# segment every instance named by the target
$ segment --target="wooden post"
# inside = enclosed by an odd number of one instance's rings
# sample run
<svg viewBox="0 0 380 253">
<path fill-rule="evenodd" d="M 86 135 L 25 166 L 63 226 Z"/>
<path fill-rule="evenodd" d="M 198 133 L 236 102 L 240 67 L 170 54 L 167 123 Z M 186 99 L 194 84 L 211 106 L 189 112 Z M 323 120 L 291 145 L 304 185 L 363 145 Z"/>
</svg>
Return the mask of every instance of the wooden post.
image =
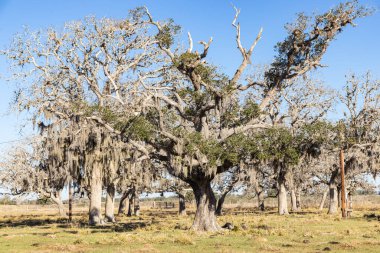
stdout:
<svg viewBox="0 0 380 253">
<path fill-rule="evenodd" d="M 344 163 L 344 156 L 343 149 L 341 149 L 340 152 L 340 158 L 341 176 L 341 203 L 342 217 L 345 218 L 346 218 L 346 206 L 345 189 L 345 180 Z"/>
<path fill-rule="evenodd" d="M 68 191 L 69 209 L 69 220 L 70 224 L 72 222 L 72 218 L 73 196 L 73 189 L 72 182 L 73 184 L 72 180 L 69 180 L 68 189 L 69 187 Z"/>
</svg>

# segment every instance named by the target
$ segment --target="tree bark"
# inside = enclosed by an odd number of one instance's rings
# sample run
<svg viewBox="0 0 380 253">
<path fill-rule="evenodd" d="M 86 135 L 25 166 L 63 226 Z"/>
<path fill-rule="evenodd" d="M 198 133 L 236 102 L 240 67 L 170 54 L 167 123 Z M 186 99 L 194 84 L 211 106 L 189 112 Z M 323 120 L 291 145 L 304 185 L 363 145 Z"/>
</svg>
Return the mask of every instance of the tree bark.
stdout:
<svg viewBox="0 0 380 253">
<path fill-rule="evenodd" d="M 291 192 L 291 209 L 293 212 L 298 210 L 297 205 L 296 194 L 294 189 L 292 189 Z"/>
<path fill-rule="evenodd" d="M 221 216 L 222 214 L 223 205 L 225 201 L 225 197 L 227 196 L 228 192 L 224 192 L 221 196 L 217 202 L 217 207 L 215 213 L 217 216 Z"/>
<path fill-rule="evenodd" d="M 351 191 L 347 193 L 349 194 L 347 195 L 348 199 L 347 201 L 348 205 L 348 209 L 351 209 L 352 211 L 353 207 L 353 202 L 352 195 Z"/>
<path fill-rule="evenodd" d="M 324 204 L 327 197 L 328 191 L 325 191 L 323 194 L 323 196 L 319 206 L 319 210 L 323 210 Z"/>
<path fill-rule="evenodd" d="M 338 208 L 342 207 L 341 206 L 341 199 L 342 201 L 341 196 L 341 191 L 340 187 L 337 187 L 337 196 L 338 196 L 337 200 L 338 204 Z"/>
<path fill-rule="evenodd" d="M 285 215 L 289 213 L 288 211 L 287 198 L 287 193 L 285 183 L 285 173 L 281 172 L 279 173 L 278 182 L 278 213 L 281 215 Z"/>
<path fill-rule="evenodd" d="M 129 199 L 128 210 L 127 216 L 129 216 L 129 217 L 133 215 L 134 213 L 134 193 L 130 193 L 132 194 L 129 194 L 128 199 Z"/>
<path fill-rule="evenodd" d="M 329 203 L 328 214 L 334 214 L 337 212 L 338 202 L 338 197 L 336 181 L 336 177 L 338 176 L 339 172 L 338 168 L 337 170 L 336 168 L 332 173 L 329 183 Z"/>
<path fill-rule="evenodd" d="M 300 211 L 302 209 L 301 204 L 301 191 L 298 189 L 297 188 L 296 195 L 296 206 L 298 211 Z"/>
<path fill-rule="evenodd" d="M 178 192 L 179 204 L 179 215 L 184 216 L 188 215 L 187 214 L 186 209 L 185 196 L 183 194 L 179 193 Z"/>
<path fill-rule="evenodd" d="M 118 211 L 118 215 L 122 215 L 125 214 L 126 207 L 126 203 L 128 198 L 129 192 L 124 192 L 120 199 L 120 201 Z"/>
<path fill-rule="evenodd" d="M 140 216 L 140 202 L 139 195 L 138 193 L 134 195 L 134 215 L 136 216 Z"/>
<path fill-rule="evenodd" d="M 103 223 L 103 221 L 101 213 L 101 209 L 102 189 L 102 184 L 101 167 L 95 165 L 92 170 L 91 174 L 90 189 L 90 196 L 89 217 L 89 224 L 94 226 L 99 225 Z"/>
<path fill-rule="evenodd" d="M 258 208 L 262 211 L 266 210 L 265 209 L 264 198 L 265 200 L 264 191 L 262 187 L 260 187 L 257 176 L 257 172 L 256 168 L 254 168 L 251 175 L 251 178 L 254 189 L 257 196 L 258 204 Z"/>
<path fill-rule="evenodd" d="M 256 192 L 258 201 L 258 208 L 262 211 L 266 210 L 265 209 L 265 204 L 264 191 L 258 191 L 260 192 Z"/>
<path fill-rule="evenodd" d="M 106 200 L 105 207 L 105 215 L 106 221 L 111 222 L 115 222 L 114 210 L 115 190 L 115 186 L 113 185 L 109 185 L 107 188 Z"/>
<path fill-rule="evenodd" d="M 211 180 L 207 179 L 203 180 L 192 180 L 186 181 L 189 183 L 193 190 L 196 201 L 196 210 L 195 217 L 193 222 L 192 229 L 198 231 L 218 231 L 222 228 L 217 224 L 215 212 L 216 206 L 216 199 L 211 187 Z"/>
<path fill-rule="evenodd" d="M 69 220 L 70 224 L 72 222 L 73 210 L 73 182 L 74 181 L 70 180 L 68 186 L 68 197 L 69 211 L 68 209 Z"/>
<path fill-rule="evenodd" d="M 67 217 L 67 215 L 65 211 L 64 204 L 63 205 L 62 200 L 58 205 L 59 211 L 59 215 L 62 217 Z"/>
<path fill-rule="evenodd" d="M 59 216 L 63 217 L 67 217 L 65 210 L 64 205 L 62 201 L 61 195 L 61 191 L 57 191 L 59 192 L 52 193 L 50 196 L 50 197 L 55 204 L 57 205 L 59 213 Z"/>
<path fill-rule="evenodd" d="M 335 182 L 330 182 L 329 187 L 329 205 L 328 214 L 333 214 L 337 213 L 338 205 L 338 197 L 337 188 Z"/>
</svg>

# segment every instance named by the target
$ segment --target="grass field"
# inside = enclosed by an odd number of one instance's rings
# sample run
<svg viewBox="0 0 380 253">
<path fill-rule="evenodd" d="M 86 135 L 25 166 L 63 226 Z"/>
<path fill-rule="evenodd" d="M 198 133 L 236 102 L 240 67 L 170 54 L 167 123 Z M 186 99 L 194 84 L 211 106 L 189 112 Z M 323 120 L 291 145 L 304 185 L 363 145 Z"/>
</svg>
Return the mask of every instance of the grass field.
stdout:
<svg viewBox="0 0 380 253">
<path fill-rule="evenodd" d="M 175 210 L 165 211 L 147 209 L 142 211 L 141 217 L 121 217 L 116 224 L 111 224 L 100 227 L 90 227 L 86 225 L 87 217 L 84 213 L 76 215 L 74 224 L 68 224 L 65 220 L 53 215 L 34 214 L 30 215 L 12 215 L 12 213 L 2 213 L 0 220 L 0 252 L 328 252 L 380 252 L 380 222 L 374 216 L 378 214 L 373 210 L 363 210 L 355 212 L 352 218 L 343 220 L 336 216 L 329 216 L 311 209 L 284 217 L 278 216 L 274 211 L 268 211 L 264 213 L 241 210 L 229 209 L 226 215 L 219 218 L 219 223 L 232 222 L 235 226 L 234 230 L 217 233 L 196 233 L 190 230 L 193 214 L 186 217 L 177 217 Z"/>
</svg>

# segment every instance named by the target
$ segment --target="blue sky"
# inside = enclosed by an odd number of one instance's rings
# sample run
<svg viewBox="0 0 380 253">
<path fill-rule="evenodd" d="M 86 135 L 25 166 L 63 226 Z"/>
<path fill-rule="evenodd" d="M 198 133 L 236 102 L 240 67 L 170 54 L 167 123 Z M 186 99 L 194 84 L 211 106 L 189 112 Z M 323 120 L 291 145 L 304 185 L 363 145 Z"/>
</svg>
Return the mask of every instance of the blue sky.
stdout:
<svg viewBox="0 0 380 253">
<path fill-rule="evenodd" d="M 235 44 L 235 35 L 231 23 L 234 13 L 231 3 L 241 9 L 240 19 L 243 45 L 247 48 L 254 39 L 261 26 L 264 28 L 263 36 L 255 50 L 253 57 L 253 64 L 270 63 L 274 55 L 274 45 L 285 37 L 283 26 L 286 22 L 294 20 L 296 13 L 304 11 L 308 14 L 323 12 L 336 5 L 340 1 L 270 0 L 265 1 L 253 0 L 190 0 L 133 0 L 57 0 L 53 1 L 49 0 L 0 0 L 0 49 L 6 47 L 16 33 L 21 31 L 25 25 L 32 29 L 46 28 L 51 26 L 59 28 L 67 21 L 77 20 L 89 15 L 93 15 L 97 17 L 122 18 L 126 16 L 129 9 L 144 5 L 148 7 L 156 20 L 173 18 L 177 24 L 181 25 L 185 35 L 188 30 L 192 33 L 194 41 L 207 40 L 211 36 L 215 39 L 209 51 L 209 60 L 224 69 L 227 74 L 232 74 L 240 62 L 241 58 Z M 378 10 L 373 16 L 357 21 L 358 27 L 346 29 L 330 47 L 323 61 L 328 67 L 318 72 L 318 77 L 333 87 L 341 87 L 345 81 L 344 75 L 352 71 L 360 74 L 370 69 L 376 77 L 380 77 L 380 49 L 379 45 L 380 37 L 380 14 Z M 20 126 L 25 123 L 22 117 L 15 114 L 6 114 L 12 97 L 12 84 L 5 81 L 2 77 L 6 76 L 7 64 L 4 58 L 0 58 L 0 143 L 25 138 L 19 134 Z M 380 0 L 365 0 L 360 3 L 380 9 Z M 26 128 L 24 136 L 30 133 L 30 128 Z M 10 145 L 0 144 L 0 150 Z"/>
</svg>

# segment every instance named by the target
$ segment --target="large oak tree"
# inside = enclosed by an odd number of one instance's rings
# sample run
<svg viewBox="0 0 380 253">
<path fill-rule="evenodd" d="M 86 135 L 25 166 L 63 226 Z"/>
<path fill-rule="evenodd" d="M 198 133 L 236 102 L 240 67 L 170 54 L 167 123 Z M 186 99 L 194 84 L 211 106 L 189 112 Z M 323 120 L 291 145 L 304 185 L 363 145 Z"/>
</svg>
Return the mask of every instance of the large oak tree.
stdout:
<svg viewBox="0 0 380 253">
<path fill-rule="evenodd" d="M 52 29 L 44 33 L 29 33 L 16 37 L 15 42 L 6 53 L 18 69 L 15 73 L 22 78 L 24 87 L 17 94 L 16 103 L 21 110 L 32 110 L 34 118 L 52 124 L 79 118 L 91 125 L 103 128 L 113 134 L 117 135 L 139 152 L 138 160 L 149 159 L 154 163 L 159 163 L 173 175 L 189 184 L 193 190 L 197 205 L 193 229 L 201 231 L 216 231 L 220 229 L 215 216 L 216 200 L 210 184 L 217 174 L 223 173 L 240 163 L 244 157 L 242 150 L 256 149 L 256 143 L 249 133 L 270 127 L 266 108 L 276 99 L 278 93 L 296 78 L 321 65 L 321 60 L 329 45 L 344 28 L 356 19 L 367 15 L 369 11 L 353 1 L 341 4 L 323 14 L 311 17 L 300 14 L 295 22 L 286 26 L 288 36 L 276 45 L 277 55 L 262 79 L 245 82 L 241 80 L 246 68 L 250 63 L 254 49 L 261 37 L 261 29 L 249 49 L 242 46 L 240 35 L 240 25 L 237 21 L 240 12 L 237 8 L 232 24 L 236 32 L 236 44 L 243 59 L 232 76 L 223 73 L 216 67 L 206 62 L 212 39 L 202 43 L 203 49 L 195 52 L 191 34 L 187 51 L 176 47 L 176 34 L 180 28 L 171 20 L 163 22 L 155 20 L 146 8 L 133 9 L 127 19 L 118 21 L 105 19 L 99 21 L 92 18 L 66 25 L 63 33 Z M 247 95 L 250 91 L 256 92 L 260 86 L 262 91 L 252 99 Z"/>
</svg>

